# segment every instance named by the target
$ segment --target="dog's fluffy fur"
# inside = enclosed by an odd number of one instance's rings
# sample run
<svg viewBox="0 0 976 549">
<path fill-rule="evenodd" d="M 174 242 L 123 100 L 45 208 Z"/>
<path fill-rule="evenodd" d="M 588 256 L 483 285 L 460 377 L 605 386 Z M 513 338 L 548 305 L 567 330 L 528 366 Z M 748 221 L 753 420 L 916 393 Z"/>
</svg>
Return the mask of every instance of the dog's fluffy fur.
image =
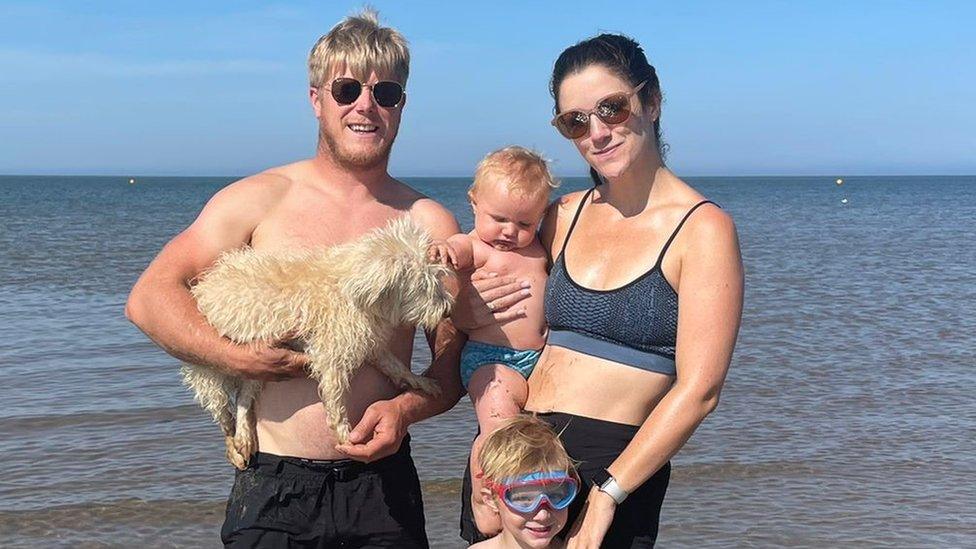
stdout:
<svg viewBox="0 0 976 549">
<path fill-rule="evenodd" d="M 354 242 L 330 248 L 299 251 L 260 252 L 247 248 L 226 253 L 190 288 L 201 312 L 220 334 L 238 343 L 276 341 L 289 336 L 303 343 L 310 360 L 310 376 L 316 380 L 329 423 L 343 443 L 348 440 L 350 429 L 343 400 L 354 372 L 363 365 L 372 365 L 402 387 L 437 394 L 438 388 L 430 379 L 416 375 L 387 349 L 393 331 L 404 324 L 432 328 L 451 310 L 451 296 L 441 282 L 448 269 L 426 257 L 430 240 L 426 232 L 406 218 L 400 218 Z M 225 435 L 228 461 L 242 470 L 257 447 L 253 406 L 263 383 L 230 376 L 207 367 L 186 364 L 182 370 L 185 383 L 194 390 L 200 405 L 211 413 Z"/>
</svg>

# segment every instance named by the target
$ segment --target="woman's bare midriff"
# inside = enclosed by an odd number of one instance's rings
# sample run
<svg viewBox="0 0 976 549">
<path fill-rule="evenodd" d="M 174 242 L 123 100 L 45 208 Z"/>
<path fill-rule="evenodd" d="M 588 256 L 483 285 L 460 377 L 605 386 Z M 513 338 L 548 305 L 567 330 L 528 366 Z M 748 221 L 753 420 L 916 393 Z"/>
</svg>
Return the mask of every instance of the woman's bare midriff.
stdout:
<svg viewBox="0 0 976 549">
<path fill-rule="evenodd" d="M 292 456 L 313 459 L 340 459 L 348 457 L 333 448 L 338 442 L 334 432 L 329 428 L 323 406 L 318 395 L 316 381 L 303 377 L 280 382 L 266 383 L 256 405 L 259 451 L 284 456 Z M 382 374 L 373 368 L 366 366 L 358 370 L 350 385 L 351 389 L 346 399 L 346 405 L 351 426 L 355 426 L 371 403 L 396 396 L 400 391 Z"/>
<path fill-rule="evenodd" d="M 605 360 L 560 347 L 547 346 L 529 379 L 529 395 L 525 410 L 537 412 L 561 412 L 613 422 L 638 426 L 642 424 L 656 405 L 672 386 L 673 377 Z"/>
</svg>

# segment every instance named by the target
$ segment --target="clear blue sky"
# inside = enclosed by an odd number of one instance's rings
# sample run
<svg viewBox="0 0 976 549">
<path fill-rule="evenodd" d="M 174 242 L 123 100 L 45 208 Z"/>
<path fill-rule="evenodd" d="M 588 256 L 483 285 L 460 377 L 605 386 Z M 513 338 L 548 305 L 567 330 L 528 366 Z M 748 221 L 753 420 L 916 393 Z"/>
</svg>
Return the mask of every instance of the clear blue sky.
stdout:
<svg viewBox="0 0 976 549">
<path fill-rule="evenodd" d="M 548 125 L 552 106 L 546 86 L 553 61 L 566 46 L 603 30 L 628 33 L 644 46 L 661 77 L 665 98 L 663 124 L 673 170 L 684 175 L 810 174 L 975 174 L 976 166 L 976 3 L 928 1 L 708 2 L 490 2 L 474 3 L 373 1 L 385 23 L 399 28 L 411 42 L 413 59 L 406 110 L 390 168 L 394 175 L 468 175 L 485 152 L 511 142 L 535 147 L 554 160 L 554 170 L 563 175 L 584 175 L 584 166 L 573 148 Z M 340 19 L 363 5 L 357 2 L 63 2 L 0 2 L 0 174 L 241 175 L 313 154 L 316 128 L 307 100 L 305 58 L 314 41 Z"/>
</svg>

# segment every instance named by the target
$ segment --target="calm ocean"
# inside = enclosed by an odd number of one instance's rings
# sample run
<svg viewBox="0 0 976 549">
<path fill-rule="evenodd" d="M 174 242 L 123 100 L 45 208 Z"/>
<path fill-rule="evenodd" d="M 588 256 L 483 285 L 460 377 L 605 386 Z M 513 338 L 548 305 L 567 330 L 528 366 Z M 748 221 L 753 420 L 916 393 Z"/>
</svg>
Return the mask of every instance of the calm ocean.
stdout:
<svg viewBox="0 0 976 549">
<path fill-rule="evenodd" d="M 729 379 L 719 407 L 676 458 L 660 536 L 662 547 L 976 547 L 976 221 L 976 177 L 850 177 L 839 187 L 831 177 L 756 178 L 689 178 L 690 182 L 732 214 L 738 226 L 747 273 L 744 319 Z M 123 305 L 130 286 L 162 245 L 191 221 L 205 202 L 229 178 L 140 178 L 131 186 L 124 177 L 0 177 L 0 453 L 8 466 L 0 476 L 0 546 L 7 547 L 214 547 L 233 470 L 225 461 L 220 433 L 181 385 L 176 363 L 123 318 Z M 429 533 L 433 547 L 457 547 L 458 482 L 476 422 L 465 400 L 451 412 L 413 427 L 414 453 L 424 484 Z M 450 207 L 465 227 L 471 224 L 464 179 L 413 178 L 407 182 Z M 421 369 L 429 357 L 423 344 L 417 344 L 414 367 Z M 587 180 L 569 179 L 562 190 L 582 189 Z"/>
</svg>

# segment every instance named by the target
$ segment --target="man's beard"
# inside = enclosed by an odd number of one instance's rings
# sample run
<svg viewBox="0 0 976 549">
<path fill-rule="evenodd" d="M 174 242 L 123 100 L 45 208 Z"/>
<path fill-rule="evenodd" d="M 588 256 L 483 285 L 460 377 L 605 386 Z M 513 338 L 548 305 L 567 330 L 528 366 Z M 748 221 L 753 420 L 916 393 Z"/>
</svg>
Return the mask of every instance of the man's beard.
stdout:
<svg viewBox="0 0 976 549">
<path fill-rule="evenodd" d="M 381 166 L 388 161 L 396 134 L 382 147 L 369 150 L 352 152 L 342 149 L 337 139 L 329 132 L 320 127 L 320 146 L 325 149 L 336 164 L 345 169 L 352 170 L 368 170 Z"/>
</svg>

